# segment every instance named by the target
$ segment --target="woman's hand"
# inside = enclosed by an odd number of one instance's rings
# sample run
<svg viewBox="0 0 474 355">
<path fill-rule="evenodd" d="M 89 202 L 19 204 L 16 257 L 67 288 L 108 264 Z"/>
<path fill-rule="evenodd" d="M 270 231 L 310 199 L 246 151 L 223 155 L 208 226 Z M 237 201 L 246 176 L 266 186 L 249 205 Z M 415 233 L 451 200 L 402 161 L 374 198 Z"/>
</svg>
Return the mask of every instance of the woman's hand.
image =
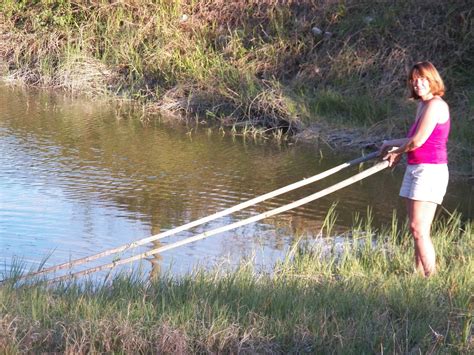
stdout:
<svg viewBox="0 0 474 355">
<path fill-rule="evenodd" d="M 383 158 L 381 159 L 386 160 L 389 162 L 389 167 L 393 167 L 397 165 L 401 159 L 402 155 L 402 153 L 397 153 L 393 151 L 392 152 L 388 151 L 383 157 Z M 394 148 L 393 150 L 395 150 Z"/>
<path fill-rule="evenodd" d="M 398 164 L 398 163 L 401 159 L 402 155 L 402 153 L 398 152 L 394 152 L 399 148 L 395 146 L 394 147 L 394 143 L 400 143 L 401 140 L 397 140 L 387 141 L 384 140 L 381 145 L 379 149 L 379 156 L 382 157 L 382 160 L 387 160 L 389 163 L 389 167 L 392 167 Z"/>
<path fill-rule="evenodd" d="M 383 160 L 387 160 L 389 162 L 389 166 L 392 167 L 398 164 L 405 150 L 404 148 L 410 139 L 408 138 L 403 138 L 399 139 L 395 139 L 391 140 L 383 141 L 379 149 L 379 155 Z"/>
</svg>

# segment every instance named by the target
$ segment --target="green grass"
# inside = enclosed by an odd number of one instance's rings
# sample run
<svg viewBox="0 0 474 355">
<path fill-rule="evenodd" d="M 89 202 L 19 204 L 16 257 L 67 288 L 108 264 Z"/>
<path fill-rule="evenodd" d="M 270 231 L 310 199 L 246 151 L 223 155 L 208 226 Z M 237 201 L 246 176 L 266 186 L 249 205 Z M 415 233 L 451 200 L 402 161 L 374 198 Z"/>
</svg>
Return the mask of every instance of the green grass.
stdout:
<svg viewBox="0 0 474 355">
<path fill-rule="evenodd" d="M 328 117 L 332 117 L 337 123 L 353 125 L 365 125 L 370 126 L 386 119 L 392 110 L 391 103 L 389 100 L 379 101 L 374 101 L 370 96 L 362 94 L 355 96 L 349 96 L 345 97 L 336 91 L 330 90 L 326 90 L 314 93 L 313 107 L 312 111 L 322 116 Z"/>
<path fill-rule="evenodd" d="M 286 259 L 276 264 L 271 274 L 257 272 L 251 261 L 243 261 L 238 268 L 218 264 L 214 270 L 199 269 L 178 279 L 166 274 L 150 282 L 135 275 L 116 276 L 108 285 L 99 282 L 67 283 L 46 287 L 40 283 L 22 286 L 9 283 L 0 287 L 0 350 L 11 353 L 36 352 L 65 352 L 70 353 L 123 352 L 194 353 L 198 352 L 317 353 L 411 353 L 468 353 L 474 350 L 472 326 L 474 303 L 474 241 L 473 224 L 456 214 L 438 219 L 433 228 L 433 237 L 438 256 L 439 272 L 428 280 L 414 273 L 412 243 L 405 226 L 394 219 L 390 226 L 377 230 L 367 221 L 357 217 L 345 243 L 334 243 L 332 239 L 302 240 L 289 252 Z M 326 223 L 330 232 L 331 216 Z"/>
<path fill-rule="evenodd" d="M 4 74 L 31 85 L 60 87 L 71 91 L 99 95 L 125 96 L 143 103 L 153 111 L 178 113 L 192 119 L 203 119 L 232 127 L 237 123 L 246 122 L 257 127 L 280 129 L 289 125 L 297 129 L 316 123 L 334 123 L 349 128 L 359 127 L 376 141 L 387 138 L 387 132 L 396 136 L 405 134 L 406 123 L 412 119 L 414 110 L 406 98 L 406 71 L 417 60 L 431 60 L 440 69 L 448 87 L 447 97 L 455 124 L 452 135 L 452 161 L 461 166 L 472 159 L 472 134 L 474 127 L 472 107 L 474 42 L 473 3 L 468 0 L 449 2 L 438 0 L 426 4 L 413 0 L 393 3 L 349 0 L 335 2 L 291 1 L 192 1 L 96 2 L 88 3 L 59 0 L 18 1 L 6 0 L 0 4 L 0 32 L 1 36 L 0 57 Z M 316 26 L 332 34 L 326 37 L 314 35 L 311 29 Z M 471 166 L 463 166 L 464 171 L 471 171 Z M 370 127 L 382 127 L 372 133 Z"/>
</svg>

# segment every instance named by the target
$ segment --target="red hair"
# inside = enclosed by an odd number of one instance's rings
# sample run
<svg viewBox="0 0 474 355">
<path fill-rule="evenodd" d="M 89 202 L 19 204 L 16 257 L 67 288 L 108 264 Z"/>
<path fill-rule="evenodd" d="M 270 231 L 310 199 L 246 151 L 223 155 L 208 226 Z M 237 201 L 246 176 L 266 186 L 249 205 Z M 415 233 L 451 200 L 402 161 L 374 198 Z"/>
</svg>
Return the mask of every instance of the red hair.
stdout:
<svg viewBox="0 0 474 355">
<path fill-rule="evenodd" d="M 415 63 L 408 76 L 408 83 L 410 91 L 410 98 L 421 99 L 416 93 L 413 86 L 413 82 L 418 78 L 422 77 L 427 79 L 430 86 L 430 90 L 433 95 L 442 97 L 445 92 L 445 86 L 443 81 L 439 73 L 435 67 L 431 62 L 427 61 Z"/>
</svg>

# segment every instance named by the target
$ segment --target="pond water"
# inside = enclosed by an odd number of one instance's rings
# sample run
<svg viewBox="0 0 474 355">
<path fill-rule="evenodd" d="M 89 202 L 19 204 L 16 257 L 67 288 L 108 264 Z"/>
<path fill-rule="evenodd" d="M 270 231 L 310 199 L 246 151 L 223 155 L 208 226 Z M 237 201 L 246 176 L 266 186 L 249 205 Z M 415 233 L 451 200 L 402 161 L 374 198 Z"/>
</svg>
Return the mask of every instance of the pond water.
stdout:
<svg viewBox="0 0 474 355">
<path fill-rule="evenodd" d="M 47 266 L 82 257 L 174 228 L 323 171 L 359 156 L 336 154 L 324 144 L 247 139 L 212 128 L 164 124 L 153 118 L 145 118 L 120 105 L 86 99 L 74 99 L 46 91 L 36 91 L 0 86 L 0 238 L 2 273 L 7 273 L 12 264 L 20 260 L 28 268 L 34 268 L 44 261 Z M 365 216 L 369 205 L 376 226 L 390 222 L 394 208 L 401 218 L 405 217 L 404 207 L 398 193 L 402 168 L 392 171 L 386 170 L 344 189 L 289 212 L 199 241 L 131 265 L 126 269 L 139 267 L 147 273 L 169 272 L 177 276 L 197 266 L 213 265 L 223 260 L 235 263 L 245 257 L 253 257 L 259 266 L 268 267 L 284 255 L 295 238 L 319 235 L 324 218 L 333 203 L 337 201 L 334 232 L 343 232 L 349 229 L 356 213 Z M 190 230 L 137 249 L 131 255 L 243 219 L 290 202 L 325 188 L 358 171 L 356 166 L 324 180 Z M 468 218 L 472 217 L 472 187 L 466 183 L 451 183 L 444 205 L 450 212 L 457 208 Z M 110 262 L 109 258 L 89 265 Z"/>
</svg>

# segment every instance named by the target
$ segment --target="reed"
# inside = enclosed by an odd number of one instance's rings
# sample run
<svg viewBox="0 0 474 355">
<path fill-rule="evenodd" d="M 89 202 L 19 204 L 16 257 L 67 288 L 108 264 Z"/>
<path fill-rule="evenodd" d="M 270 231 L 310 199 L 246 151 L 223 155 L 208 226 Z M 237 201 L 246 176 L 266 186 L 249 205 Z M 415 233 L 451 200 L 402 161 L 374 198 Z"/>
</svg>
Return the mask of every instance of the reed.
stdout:
<svg viewBox="0 0 474 355">
<path fill-rule="evenodd" d="M 107 284 L 94 279 L 83 283 L 69 282 L 47 287 L 40 282 L 21 286 L 10 283 L 0 287 L 1 318 L 0 323 L 0 349 L 4 352 L 62 352 L 73 353 L 106 352 L 158 352 L 163 353 L 230 352 L 287 353 L 291 352 L 408 353 L 412 352 L 467 353 L 474 351 L 474 338 L 472 334 L 474 270 L 474 237 L 472 221 L 464 221 L 458 213 L 440 217 L 433 226 L 433 236 L 438 255 L 439 273 L 426 280 L 414 272 L 412 261 L 412 246 L 405 227 L 395 217 L 388 227 L 376 228 L 370 223 L 370 216 L 358 217 L 358 225 L 343 238 L 301 239 L 288 253 L 287 258 L 277 263 L 271 274 L 258 272 L 252 259 L 243 262 L 236 268 L 223 263 L 211 270 L 197 269 L 184 277 L 175 278 L 166 273 L 155 279 L 146 281 L 139 273 L 115 276 Z"/>
</svg>

